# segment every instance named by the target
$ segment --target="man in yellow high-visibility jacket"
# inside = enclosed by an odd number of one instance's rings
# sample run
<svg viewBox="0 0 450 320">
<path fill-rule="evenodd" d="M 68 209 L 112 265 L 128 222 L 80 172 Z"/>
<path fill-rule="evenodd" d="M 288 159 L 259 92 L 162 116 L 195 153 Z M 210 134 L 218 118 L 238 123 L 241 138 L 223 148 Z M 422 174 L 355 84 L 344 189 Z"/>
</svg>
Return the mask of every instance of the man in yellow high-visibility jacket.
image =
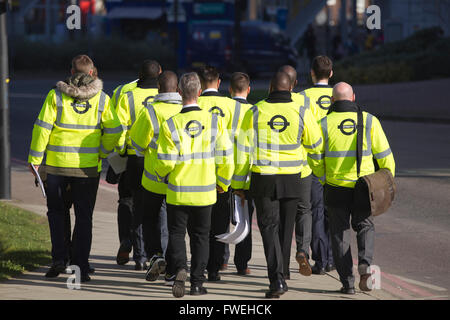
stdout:
<svg viewBox="0 0 450 320">
<path fill-rule="evenodd" d="M 217 114 L 219 119 L 227 130 L 233 142 L 238 127 L 241 105 L 239 101 L 234 100 L 222 95 L 218 90 L 221 82 L 218 70 L 214 67 L 208 66 L 199 71 L 199 75 L 202 86 L 202 93 L 198 100 L 199 107 L 207 111 Z M 213 206 L 212 213 L 210 240 L 210 247 L 209 258 L 207 267 L 208 275 L 208 281 L 220 281 L 219 270 L 224 263 L 225 247 L 225 243 L 217 241 L 216 235 L 226 233 L 229 227 L 230 222 L 231 200 L 231 192 L 229 191 L 222 194 L 217 193 L 217 203 Z"/>
<path fill-rule="evenodd" d="M 309 262 L 309 250 L 311 242 L 312 221 L 311 204 L 310 197 L 311 199 L 312 171 L 306 162 L 301 169 L 301 181 L 299 187 L 299 192 L 300 198 L 297 204 L 297 212 L 295 218 L 295 227 L 296 255 L 296 259 L 299 265 L 299 273 L 305 276 L 310 276 L 312 272 Z M 288 74 L 291 82 L 291 96 L 293 101 L 300 105 L 304 105 L 308 109 L 310 105 L 310 99 L 304 95 L 300 95 L 292 91 L 297 85 L 297 72 L 291 65 L 284 65 L 278 70 Z M 289 261 L 286 261 L 284 266 L 285 272 L 285 277 L 289 279 Z M 303 145 L 301 147 L 301 152 L 304 158 L 307 159 L 307 153 Z"/>
<path fill-rule="evenodd" d="M 311 190 L 312 229 L 311 246 L 312 259 L 316 262 L 312 268 L 312 273 L 322 275 L 335 269 L 332 253 L 331 242 L 327 212 L 323 202 L 323 187 L 316 176 L 313 175 Z M 332 88 L 329 84 L 329 79 L 333 76 L 332 61 L 326 56 L 318 56 L 313 59 L 311 67 L 311 76 L 314 86 L 299 93 L 299 95 L 303 95 L 309 98 L 311 103 L 310 106 L 312 112 L 318 122 L 326 115 L 331 105 Z"/>
<path fill-rule="evenodd" d="M 159 94 L 155 96 L 154 102 L 146 106 L 131 129 L 130 134 L 131 143 L 135 147 L 137 154 L 141 154 L 145 156 L 145 164 L 144 171 L 141 182 L 144 189 L 141 208 L 143 220 L 143 230 L 145 250 L 150 260 L 148 269 L 146 275 L 146 280 L 151 281 L 155 281 L 161 273 L 165 271 L 166 263 L 164 259 L 167 243 L 167 218 L 165 198 L 166 198 L 167 184 L 158 180 L 154 168 L 155 162 L 157 158 L 157 144 L 160 128 L 165 121 L 174 115 L 180 112 L 182 108 L 182 101 L 181 97 L 177 91 L 178 83 L 177 75 L 171 71 L 165 71 L 158 77 L 158 82 Z M 166 279 L 170 279 L 170 275 L 167 275 Z"/>
<path fill-rule="evenodd" d="M 52 266 L 45 277 L 55 277 L 65 270 L 64 260 L 66 256 L 66 248 L 64 244 L 64 207 L 63 190 L 70 183 L 72 199 L 74 204 L 76 221 L 73 238 L 73 246 L 72 263 L 78 265 L 81 270 L 81 281 L 90 281 L 88 261 L 92 238 L 92 217 L 97 191 L 100 157 L 105 158 L 115 147 L 122 131 L 122 127 L 114 110 L 110 108 L 109 98 L 102 90 L 103 85 L 102 81 L 91 77 L 94 66 L 92 61 L 88 56 L 82 55 L 74 58 L 72 62 L 72 77 L 65 82 L 61 81 L 57 83 L 56 88 L 49 92 L 39 115 L 34 125 L 28 161 L 32 166 L 39 167 L 46 153 L 47 193 L 48 218 L 52 243 Z"/>
<path fill-rule="evenodd" d="M 145 249 L 142 227 L 142 210 L 138 210 L 141 204 L 143 188 L 141 182 L 142 176 L 144 169 L 144 157 L 137 156 L 135 148 L 132 144 L 129 137 L 129 131 L 144 108 L 152 103 L 154 98 L 158 94 L 157 83 L 157 78 L 161 71 L 161 67 L 156 61 L 150 60 L 145 60 L 141 66 L 140 77 L 136 84 L 135 88 L 121 95 L 117 104 L 116 111 L 123 127 L 127 129 L 122 135 L 119 141 L 120 153 L 128 157 L 127 162 L 125 178 L 125 182 L 130 191 L 132 198 L 132 219 L 131 223 L 132 231 L 133 259 L 135 262 L 135 270 L 146 270 L 147 267 L 146 263 L 148 259 Z"/>
<path fill-rule="evenodd" d="M 288 288 L 284 278 L 286 273 L 285 266 L 289 258 L 297 204 L 301 197 L 302 181 L 301 171 L 306 162 L 302 149 L 302 144 L 311 154 L 322 154 L 323 146 L 319 128 L 308 108 L 292 100 L 291 95 L 292 86 L 289 75 L 284 72 L 277 72 L 272 79 L 269 97 L 253 106 L 245 115 L 239 133 L 237 150 L 239 150 L 231 187 L 242 197 L 245 184 L 245 177 L 251 173 L 250 193 L 254 200 L 256 207 L 258 225 L 262 236 L 265 254 L 267 262 L 270 285 L 265 297 L 277 297 L 286 292 Z"/>
<path fill-rule="evenodd" d="M 169 233 L 169 239 L 166 257 L 167 261 L 167 273 L 175 276 L 172 292 L 175 297 L 184 297 L 187 263 L 185 237 L 187 227 L 191 243 L 191 265 L 190 269 L 191 295 L 202 295 L 208 292 L 203 286 L 205 279 L 204 273 L 209 253 L 209 236 L 211 221 L 211 210 L 217 199 L 216 191 L 221 192 L 226 192 L 230 184 L 234 169 L 232 144 L 227 133 L 217 115 L 201 109 L 197 103 L 201 90 L 200 80 L 196 73 L 183 74 L 179 82 L 179 91 L 183 101 L 182 111 L 170 118 L 162 125 L 158 141 L 157 158 L 154 168 L 155 172 L 159 179 L 167 181 L 167 218 Z"/>
<path fill-rule="evenodd" d="M 133 227 L 133 195 L 136 183 L 139 183 L 140 178 L 135 174 L 135 170 L 125 170 L 118 178 L 119 203 L 118 210 L 118 223 L 120 247 L 117 253 L 116 260 L 117 264 L 123 265 L 129 262 L 129 254 L 132 250 L 134 244 L 135 251 L 133 255 L 134 261 L 139 261 L 143 253 L 143 237 L 141 229 Z M 119 86 L 115 89 L 111 98 L 111 104 L 117 110 L 119 101 L 124 94 L 126 97 L 128 92 L 137 88 L 138 86 L 145 87 L 147 93 L 150 97 L 158 95 L 158 90 L 156 80 L 157 76 L 161 73 L 161 66 L 157 61 L 151 60 L 145 60 L 139 72 L 139 79 Z M 132 158 L 135 158 L 135 153 L 130 149 L 127 153 Z M 108 170 L 108 174 L 112 174 L 111 166 Z M 139 269 L 141 265 L 139 262 L 136 266 Z M 131 162 L 140 160 L 131 159 Z M 145 83 L 141 80 L 145 78 Z M 125 146 L 121 145 L 122 150 Z M 124 145 L 125 141 L 121 140 Z M 126 103 L 123 99 L 122 103 Z M 131 164 L 132 168 L 135 165 Z"/>
<path fill-rule="evenodd" d="M 231 75 L 229 92 L 233 100 L 240 102 L 240 112 L 238 115 L 238 122 L 235 135 L 236 139 L 246 112 L 254 105 L 248 103 L 247 98 L 250 92 L 250 79 L 247 74 L 240 72 L 236 72 Z M 251 273 L 250 269 L 248 267 L 248 263 L 251 259 L 252 247 L 252 228 L 250 227 L 249 232 L 245 239 L 243 240 L 235 246 L 234 263 L 237 270 L 237 274 L 245 276 Z M 253 202 L 248 191 L 250 184 L 248 180 L 244 188 L 245 195 L 248 202 L 249 219 L 251 225 L 254 209 Z M 226 264 L 229 257 L 229 246 L 227 245 L 224 259 Z M 234 147 L 234 151 L 235 163 L 237 159 L 237 145 L 235 142 Z"/>
<path fill-rule="evenodd" d="M 321 120 L 321 129 L 324 141 L 324 153 L 320 155 L 308 155 L 308 159 L 314 162 L 313 171 L 325 185 L 324 190 L 324 201 L 327 208 L 330 224 L 332 248 L 336 268 L 343 286 L 341 292 L 347 294 L 354 294 L 353 262 L 350 247 L 350 239 L 351 235 L 350 224 L 357 234 L 358 254 L 358 271 L 361 277 L 359 285 L 361 290 L 368 291 L 367 280 L 371 277 L 368 268 L 373 261 L 374 239 L 374 225 L 371 217 L 366 218 L 369 213 L 354 205 L 355 201 L 354 187 L 358 177 L 374 173 L 375 171 L 374 158 L 379 168 L 387 168 L 395 176 L 395 163 L 389 144 L 378 119 L 369 113 L 362 112 L 363 131 L 362 140 L 362 155 L 359 175 L 357 171 L 357 136 L 358 112 L 359 108 L 355 102 L 355 96 L 351 86 L 342 82 L 335 85 L 333 89 L 332 103 L 328 115 Z"/>
</svg>

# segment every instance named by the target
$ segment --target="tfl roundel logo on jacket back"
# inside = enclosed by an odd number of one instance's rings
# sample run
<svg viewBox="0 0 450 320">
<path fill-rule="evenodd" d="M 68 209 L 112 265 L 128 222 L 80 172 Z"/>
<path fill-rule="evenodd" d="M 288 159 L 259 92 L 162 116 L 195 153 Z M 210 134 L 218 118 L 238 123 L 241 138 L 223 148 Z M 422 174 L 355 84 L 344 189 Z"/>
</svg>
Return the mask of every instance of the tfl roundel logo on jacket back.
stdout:
<svg viewBox="0 0 450 320">
<path fill-rule="evenodd" d="M 330 108 L 331 104 L 331 97 L 327 95 L 321 95 L 316 102 L 319 107 L 324 110 L 328 110 Z"/>
<path fill-rule="evenodd" d="M 345 119 L 339 124 L 338 129 L 345 135 L 351 135 L 355 133 L 356 131 L 356 122 L 352 119 Z"/>
<path fill-rule="evenodd" d="M 85 113 L 92 107 L 88 100 L 84 103 L 80 103 L 75 101 L 71 103 L 71 105 L 74 111 L 79 114 L 83 114 Z"/>
<path fill-rule="evenodd" d="M 280 115 L 276 115 L 272 117 L 271 120 L 267 123 L 273 131 L 280 133 L 286 130 L 287 128 L 290 124 L 284 116 Z"/>
<path fill-rule="evenodd" d="M 186 125 L 184 131 L 192 138 L 194 138 L 200 135 L 202 132 L 204 128 L 204 127 L 199 121 L 195 120 L 190 120 Z"/>
</svg>

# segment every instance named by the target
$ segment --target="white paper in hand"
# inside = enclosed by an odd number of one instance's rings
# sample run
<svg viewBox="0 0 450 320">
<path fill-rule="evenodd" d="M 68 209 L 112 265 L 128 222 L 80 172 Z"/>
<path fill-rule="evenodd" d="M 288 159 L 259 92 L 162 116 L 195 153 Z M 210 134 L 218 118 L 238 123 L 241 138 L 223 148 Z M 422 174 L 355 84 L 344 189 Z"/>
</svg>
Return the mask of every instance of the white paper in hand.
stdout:
<svg viewBox="0 0 450 320">
<path fill-rule="evenodd" d="M 40 187 L 44 198 L 46 198 L 46 194 L 44 186 L 40 176 L 36 168 L 32 163 L 31 166 L 31 167 L 39 184 Z"/>
<path fill-rule="evenodd" d="M 234 198 L 235 205 L 235 209 L 233 213 L 236 222 L 236 226 L 232 232 L 216 235 L 217 241 L 232 244 L 236 244 L 244 240 L 247 235 L 248 235 L 250 226 L 249 215 L 248 210 L 247 199 L 244 203 L 243 208 L 242 206 L 240 197 L 235 195 Z"/>
<path fill-rule="evenodd" d="M 116 152 L 114 152 L 107 156 L 107 158 L 108 162 L 116 174 L 119 174 L 125 171 L 126 169 L 127 161 L 127 157 L 122 157 Z"/>
</svg>

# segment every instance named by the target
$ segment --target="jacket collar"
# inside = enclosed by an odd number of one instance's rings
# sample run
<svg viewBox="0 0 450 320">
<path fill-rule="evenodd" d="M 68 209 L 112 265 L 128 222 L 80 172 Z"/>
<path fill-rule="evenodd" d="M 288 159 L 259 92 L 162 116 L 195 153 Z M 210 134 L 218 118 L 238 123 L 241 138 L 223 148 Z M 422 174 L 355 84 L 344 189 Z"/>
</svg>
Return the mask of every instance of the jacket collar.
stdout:
<svg viewBox="0 0 450 320">
<path fill-rule="evenodd" d="M 201 111 L 202 109 L 197 105 L 190 105 L 186 106 L 183 106 L 182 111 L 181 109 L 180 113 L 186 113 L 192 111 Z"/>
<path fill-rule="evenodd" d="M 155 88 L 157 89 L 157 80 L 155 79 L 139 79 L 137 82 L 137 87 L 144 89 L 148 89 Z"/>
<path fill-rule="evenodd" d="M 78 101 L 86 101 L 97 95 L 99 91 L 103 90 L 103 83 L 101 79 L 96 79 L 90 83 L 86 85 L 79 86 L 79 87 L 69 83 L 62 81 L 57 82 L 56 89 Z"/>
<path fill-rule="evenodd" d="M 221 97 L 223 96 L 220 92 L 216 91 L 206 91 L 208 92 L 204 92 L 200 95 L 203 96 L 217 96 Z"/>
<path fill-rule="evenodd" d="M 294 101 L 291 98 L 291 92 L 289 91 L 274 91 L 272 92 L 271 92 L 266 100 L 266 102 L 271 103 L 286 103 Z"/>
<path fill-rule="evenodd" d="M 340 101 L 336 101 L 331 105 L 327 114 L 329 114 L 332 112 L 356 112 L 360 109 L 359 108 L 356 103 L 349 100 L 338 100 Z"/>
<path fill-rule="evenodd" d="M 158 101 L 167 103 L 176 104 L 180 104 L 182 103 L 182 99 L 178 92 L 169 92 L 165 93 L 160 93 L 154 97 L 154 102 L 158 102 Z"/>
<path fill-rule="evenodd" d="M 233 99 L 243 104 L 249 104 L 249 103 L 246 99 L 238 97 L 234 97 Z"/>
</svg>

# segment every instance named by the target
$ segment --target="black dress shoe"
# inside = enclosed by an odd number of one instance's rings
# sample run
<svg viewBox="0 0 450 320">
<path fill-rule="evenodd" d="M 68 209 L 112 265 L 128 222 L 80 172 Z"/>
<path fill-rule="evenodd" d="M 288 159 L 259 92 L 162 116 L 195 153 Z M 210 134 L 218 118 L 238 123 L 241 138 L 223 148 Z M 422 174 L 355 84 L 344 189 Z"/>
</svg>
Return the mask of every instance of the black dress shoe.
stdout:
<svg viewBox="0 0 450 320">
<path fill-rule="evenodd" d="M 185 293 L 185 282 L 187 278 L 187 273 L 185 269 L 180 269 L 175 276 L 174 281 L 172 287 L 172 293 L 174 297 L 179 298 L 183 297 Z"/>
<path fill-rule="evenodd" d="M 129 254 L 132 250 L 132 248 L 131 243 L 130 243 L 127 241 L 123 241 L 120 246 L 116 257 L 116 261 L 118 265 L 124 265 L 129 262 Z"/>
<path fill-rule="evenodd" d="M 288 291 L 288 287 L 286 281 L 284 280 L 282 280 L 282 283 L 284 292 L 287 292 Z"/>
<path fill-rule="evenodd" d="M 52 278 L 56 277 L 61 273 L 65 273 L 66 267 L 64 264 L 60 263 L 61 264 L 56 264 L 52 265 L 45 275 L 46 278 Z"/>
<path fill-rule="evenodd" d="M 208 281 L 211 282 L 216 282 L 221 280 L 221 278 L 219 274 L 217 273 L 208 273 Z"/>
<path fill-rule="evenodd" d="M 273 282 L 272 282 L 269 287 L 269 291 L 266 292 L 265 297 L 268 298 L 279 298 L 279 296 L 285 293 L 283 282 L 283 280 L 277 280 Z M 287 284 L 286 287 L 287 289 Z"/>
<path fill-rule="evenodd" d="M 354 295 L 355 294 L 355 290 L 354 287 L 343 287 L 340 289 L 340 293 L 351 295 Z"/>
<path fill-rule="evenodd" d="M 190 295 L 203 295 L 207 294 L 207 289 L 201 285 L 193 285 L 195 286 L 191 286 L 190 293 Z"/>
<path fill-rule="evenodd" d="M 315 265 L 311 267 L 312 273 L 312 274 L 321 275 L 325 275 L 326 273 L 326 272 L 325 268 L 321 267 L 319 267 L 317 263 Z"/>
<path fill-rule="evenodd" d="M 327 264 L 326 269 L 325 267 L 326 272 L 330 272 L 334 270 L 336 270 L 336 268 L 334 264 Z"/>
</svg>

